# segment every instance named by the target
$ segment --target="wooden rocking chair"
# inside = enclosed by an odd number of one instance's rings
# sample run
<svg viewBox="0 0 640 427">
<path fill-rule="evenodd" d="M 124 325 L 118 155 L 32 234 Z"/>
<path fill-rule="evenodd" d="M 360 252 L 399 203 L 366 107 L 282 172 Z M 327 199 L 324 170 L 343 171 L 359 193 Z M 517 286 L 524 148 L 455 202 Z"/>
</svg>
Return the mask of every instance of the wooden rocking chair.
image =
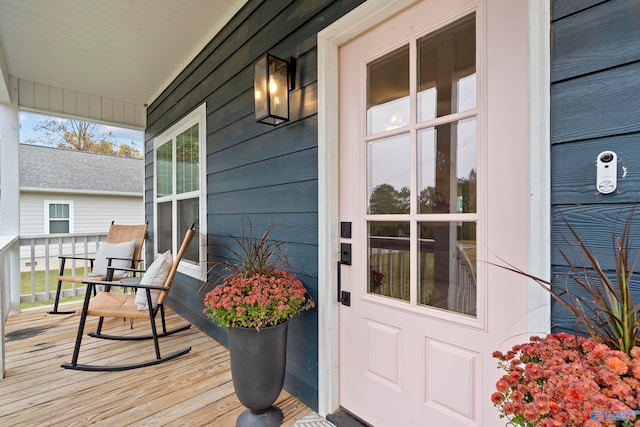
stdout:
<svg viewBox="0 0 640 427">
<path fill-rule="evenodd" d="M 112 221 L 107 235 L 106 244 L 100 243 L 97 253 L 95 258 L 68 256 L 59 256 L 60 262 L 59 275 L 53 310 L 48 314 L 72 314 L 76 311 L 58 311 L 59 299 L 63 295 L 62 282 L 82 283 L 86 280 L 106 280 L 107 268 L 112 262 L 116 265 L 129 267 L 135 269 L 140 257 L 147 230 L 147 224 L 133 225 L 116 224 Z M 66 259 L 85 260 L 90 261 L 92 271 L 90 276 L 64 276 Z M 124 275 L 119 268 L 117 273 L 110 281 L 120 280 Z M 126 242 L 134 241 L 133 250 Z"/>
<path fill-rule="evenodd" d="M 186 233 L 176 257 L 171 260 L 169 251 L 162 255 L 149 267 L 139 283 L 133 285 L 122 282 L 103 281 L 93 280 L 84 282 L 87 286 L 83 308 L 79 311 L 80 319 L 72 361 L 61 365 L 65 369 L 92 371 L 119 371 L 155 365 L 175 358 L 190 352 L 191 346 L 162 357 L 160 351 L 158 338 L 188 329 L 191 325 L 189 324 L 167 331 L 165 320 L 164 303 L 167 297 L 181 259 L 195 233 L 195 224 Z M 119 365 L 96 365 L 78 364 L 78 358 L 87 316 L 100 316 L 96 332 L 88 333 L 91 337 L 114 340 L 138 340 L 153 339 L 156 358 L 141 362 Z M 102 333 L 104 317 L 113 317 L 133 319 L 149 319 L 152 335 L 129 335 L 125 336 L 107 335 Z M 137 292 L 132 294 L 109 292 L 112 286 L 137 288 Z M 155 317 L 160 311 L 162 324 L 162 333 L 158 333 L 156 326 Z M 97 285 L 105 285 L 105 290 L 97 293 L 95 297 L 90 296 Z M 157 296 L 157 302 L 153 302 L 154 290 Z M 163 269 L 167 264 L 171 265 L 170 269 Z M 109 274 L 116 268 L 109 268 Z"/>
</svg>

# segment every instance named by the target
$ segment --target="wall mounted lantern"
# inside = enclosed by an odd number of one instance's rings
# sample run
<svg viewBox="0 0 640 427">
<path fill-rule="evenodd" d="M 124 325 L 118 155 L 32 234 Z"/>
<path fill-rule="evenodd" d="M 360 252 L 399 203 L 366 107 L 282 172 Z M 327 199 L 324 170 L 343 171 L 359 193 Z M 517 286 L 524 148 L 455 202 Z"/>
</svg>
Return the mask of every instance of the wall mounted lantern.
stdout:
<svg viewBox="0 0 640 427">
<path fill-rule="evenodd" d="M 292 79 L 293 57 L 290 62 L 276 57 L 267 53 L 255 63 L 254 72 L 254 85 L 255 111 L 256 121 L 267 124 L 274 125 L 278 125 L 289 120 L 289 90 L 293 89 Z"/>
</svg>

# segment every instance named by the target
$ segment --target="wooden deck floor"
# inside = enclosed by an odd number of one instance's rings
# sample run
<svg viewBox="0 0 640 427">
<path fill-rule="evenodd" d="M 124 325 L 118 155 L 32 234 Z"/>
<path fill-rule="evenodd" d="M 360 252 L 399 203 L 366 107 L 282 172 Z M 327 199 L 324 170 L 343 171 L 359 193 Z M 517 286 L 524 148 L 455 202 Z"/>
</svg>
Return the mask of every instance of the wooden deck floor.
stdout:
<svg viewBox="0 0 640 427">
<path fill-rule="evenodd" d="M 193 326 L 188 330 L 160 340 L 162 354 L 192 345 L 191 352 L 174 360 L 151 367 L 119 372 L 88 372 L 67 370 L 60 367 L 61 363 L 70 361 L 79 317 L 72 315 L 48 315 L 44 309 L 9 317 L 6 328 L 5 378 L 0 382 L 0 426 L 84 426 L 88 425 L 119 426 L 202 426 L 233 427 L 237 417 L 244 409 L 235 396 L 231 379 L 229 355 L 225 348 Z M 153 347 L 151 341 L 135 342 L 117 342 L 84 337 L 78 363 L 114 363 L 153 358 Z M 284 412 L 284 426 L 290 426 L 297 420 L 311 413 L 309 408 L 283 391 L 276 403 Z M 130 326 L 121 319 L 112 319 L 105 322 L 105 331 L 128 331 Z M 170 325 L 185 323 L 181 317 L 171 311 L 167 319 Z M 96 319 L 89 319 L 84 333 L 95 330 Z M 135 329 L 148 329 L 148 325 L 138 322 Z"/>
</svg>

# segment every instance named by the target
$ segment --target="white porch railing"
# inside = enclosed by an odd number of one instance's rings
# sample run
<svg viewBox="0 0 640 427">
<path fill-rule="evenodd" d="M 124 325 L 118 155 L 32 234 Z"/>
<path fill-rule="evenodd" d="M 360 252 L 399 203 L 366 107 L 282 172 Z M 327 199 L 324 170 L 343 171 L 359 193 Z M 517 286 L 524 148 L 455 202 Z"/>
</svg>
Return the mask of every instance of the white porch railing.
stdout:
<svg viewBox="0 0 640 427">
<path fill-rule="evenodd" d="M 409 301 L 410 295 L 410 242 L 408 238 L 402 237 L 369 237 L 370 251 L 370 279 L 369 288 L 370 292 L 402 300 Z M 477 286 L 475 272 L 475 261 L 470 260 L 464 245 L 459 242 L 449 249 L 449 280 L 446 284 L 446 306 L 441 307 L 451 311 L 476 316 L 476 298 Z M 431 239 L 420 239 L 417 258 L 420 277 L 422 281 L 418 297 L 421 305 L 429 305 L 431 289 L 437 285 L 433 276 L 434 272 L 434 265 L 435 241 Z M 471 245 L 466 245 L 467 250 L 475 247 Z"/>
<path fill-rule="evenodd" d="M 20 251 L 20 273 L 29 272 L 28 284 L 22 283 L 20 299 L 20 303 L 49 300 L 55 298 L 59 268 L 59 256 L 91 257 L 95 254 L 99 242 L 106 240 L 106 232 L 101 233 L 81 233 L 59 234 L 35 235 L 21 236 L 19 240 Z M 68 260 L 64 268 L 73 270 L 71 275 L 88 275 L 90 271 L 90 261 L 78 260 Z M 84 295 L 84 287 L 78 287 L 73 282 L 70 288 L 65 287 L 61 296 L 67 297 L 71 296 Z M 36 276 L 42 274 L 44 279 L 44 287 L 39 279 L 37 284 Z"/>
<path fill-rule="evenodd" d="M 18 259 L 19 253 L 19 249 L 18 236 L 0 236 L 0 301 L 2 317 L 2 325 L 12 309 L 11 304 L 12 299 L 11 290 L 16 288 L 13 285 L 20 277 L 14 266 L 18 264 L 14 263 Z"/>
<path fill-rule="evenodd" d="M 1 320 L 0 325 L 0 378 L 4 378 L 5 372 L 5 343 L 4 339 L 5 331 L 5 323 L 12 308 L 12 294 L 13 284 L 19 281 L 20 274 L 16 270 L 17 261 L 19 252 L 18 236 L 0 236 L 0 316 Z"/>
</svg>

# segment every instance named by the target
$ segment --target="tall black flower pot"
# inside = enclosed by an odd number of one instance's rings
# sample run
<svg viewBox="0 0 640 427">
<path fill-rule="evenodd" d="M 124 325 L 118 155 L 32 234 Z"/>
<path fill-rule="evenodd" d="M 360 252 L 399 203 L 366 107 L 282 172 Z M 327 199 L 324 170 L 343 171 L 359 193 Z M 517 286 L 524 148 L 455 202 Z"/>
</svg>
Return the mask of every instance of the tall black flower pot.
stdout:
<svg viewBox="0 0 640 427">
<path fill-rule="evenodd" d="M 280 409 L 273 406 L 283 387 L 286 367 L 286 354 L 288 325 L 288 321 L 277 326 L 262 328 L 258 331 L 254 328 L 229 328 L 228 332 L 232 379 L 236 394 L 241 403 L 248 408 L 237 418 L 236 427 L 275 427 L 280 426 L 283 419 L 283 415 Z"/>
</svg>

